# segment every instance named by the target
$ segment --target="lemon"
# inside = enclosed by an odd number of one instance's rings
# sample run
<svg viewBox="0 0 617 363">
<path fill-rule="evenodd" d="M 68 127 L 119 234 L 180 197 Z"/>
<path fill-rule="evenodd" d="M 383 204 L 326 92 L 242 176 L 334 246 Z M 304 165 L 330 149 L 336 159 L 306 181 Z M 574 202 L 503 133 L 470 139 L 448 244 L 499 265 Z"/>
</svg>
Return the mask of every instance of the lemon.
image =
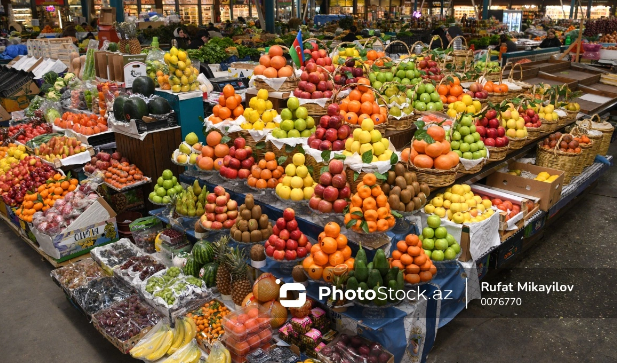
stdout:
<svg viewBox="0 0 617 363">
<path fill-rule="evenodd" d="M 187 68 L 186 63 L 182 61 L 178 61 L 177 64 L 178 69 L 183 70 L 185 70 Z"/>
<path fill-rule="evenodd" d="M 171 87 L 172 92 L 177 93 L 181 91 L 181 87 L 180 86 L 176 84 Z"/>
<path fill-rule="evenodd" d="M 273 105 L 271 101 L 270 100 L 266 100 L 265 102 L 266 106 L 266 109 L 270 110 L 273 109 Z"/>
<path fill-rule="evenodd" d="M 272 113 L 270 112 L 264 112 L 261 118 L 264 123 L 267 123 L 272 122 L 272 121 L 274 117 Z"/>
<path fill-rule="evenodd" d="M 447 111 L 447 115 L 451 118 L 455 118 L 457 115 L 457 111 L 452 108 L 451 108 Z"/>
<path fill-rule="evenodd" d="M 264 100 L 260 99 L 258 99 L 255 104 L 255 106 L 254 108 L 260 115 L 263 114 L 266 109 L 266 103 Z"/>
<path fill-rule="evenodd" d="M 240 125 L 242 129 L 252 129 L 252 124 L 248 122 L 245 122 Z"/>
<path fill-rule="evenodd" d="M 198 85 L 197 83 L 191 83 L 189 89 L 190 87 L 190 91 L 195 91 L 197 89 Z"/>
<path fill-rule="evenodd" d="M 178 54 L 178 49 L 176 47 L 172 47 L 169 52 L 171 55 L 172 56 L 177 56 Z"/>
<path fill-rule="evenodd" d="M 338 64 L 338 62 L 340 51 L 339 54 L 337 54 L 333 57 L 332 62 L 334 64 Z"/>
<path fill-rule="evenodd" d="M 480 111 L 482 107 L 480 101 L 474 100 L 472 103 L 472 104 L 474 107 L 477 113 L 478 112 Z"/>
<path fill-rule="evenodd" d="M 471 96 L 467 94 L 466 94 L 462 96 L 461 101 L 467 106 L 469 106 L 473 104 L 473 100 Z"/>
<path fill-rule="evenodd" d="M 373 150 L 374 154 L 378 156 L 384 153 L 385 149 L 383 143 L 379 142 L 373 144 Z"/>
<path fill-rule="evenodd" d="M 189 82 L 187 77 L 183 75 L 180 77 L 180 81 L 182 85 L 188 85 Z"/>
<path fill-rule="evenodd" d="M 253 109 L 257 108 L 256 107 L 256 103 L 258 99 L 257 97 L 252 97 L 249 101 L 249 107 Z"/>
<path fill-rule="evenodd" d="M 284 185 L 282 186 L 281 186 L 278 192 L 279 197 L 283 198 L 281 199 L 286 199 L 286 200 L 290 198 L 291 190 L 289 186 Z M 301 200 L 303 198 L 301 198 L 297 200 Z"/>
<path fill-rule="evenodd" d="M 295 176 L 296 172 L 296 166 L 294 165 L 295 163 L 291 164 L 288 164 L 285 169 L 285 173 L 286 175 L 292 177 L 290 176 Z M 294 157 L 295 159 L 295 156 Z"/>
<path fill-rule="evenodd" d="M 171 75 L 175 74 L 176 68 L 177 67 L 171 66 L 167 67 L 169 68 L 169 74 Z"/>
<path fill-rule="evenodd" d="M 178 63 L 178 59 L 177 56 L 173 55 L 170 58 L 170 62 L 172 65 L 176 65 Z"/>
<path fill-rule="evenodd" d="M 304 165 L 301 165 L 296 168 L 296 175 L 301 178 L 305 178 L 307 176 L 308 172 L 308 168 Z"/>
<path fill-rule="evenodd" d="M 354 56 L 354 48 L 347 48 L 345 53 L 347 53 L 344 55 L 349 56 Z"/>
<path fill-rule="evenodd" d="M 171 57 L 170 53 L 165 53 L 164 56 L 164 60 L 166 64 L 167 62 L 167 65 L 170 61 L 170 57 Z"/>
<path fill-rule="evenodd" d="M 454 104 L 454 110 L 455 108 L 456 112 L 461 113 L 466 111 L 466 106 L 464 102 L 460 101 L 456 101 Z"/>
<path fill-rule="evenodd" d="M 294 176 L 291 180 L 291 187 L 294 188 L 302 188 L 304 185 L 303 179 L 302 178 L 298 176 Z"/>
<path fill-rule="evenodd" d="M 305 189 L 307 187 L 312 187 L 314 183 L 314 181 L 311 175 L 309 174 L 307 174 L 303 180 Z M 308 169 L 307 170 L 308 172 Z"/>
<path fill-rule="evenodd" d="M 466 107 L 466 111 L 467 113 L 474 114 L 476 111 L 474 106 L 472 105 L 470 105 Z"/>
<path fill-rule="evenodd" d="M 268 91 L 266 89 L 263 89 L 259 90 L 256 97 L 265 101 L 268 99 L 269 95 Z"/>
<path fill-rule="evenodd" d="M 249 116 L 249 122 L 251 122 L 253 124 L 259 121 L 260 117 L 259 113 L 257 112 L 258 111 L 252 110 Z"/>
<path fill-rule="evenodd" d="M 304 165 L 305 161 L 305 157 L 304 155 L 300 153 L 297 153 L 293 155 L 293 164 L 296 166 Z M 295 172 L 295 169 L 294 170 Z"/>
<path fill-rule="evenodd" d="M 361 145 L 359 150 L 359 154 L 362 155 L 366 152 L 368 151 L 372 151 L 373 154 L 376 154 L 374 150 L 373 151 L 373 147 L 370 143 L 366 143 Z"/>
<path fill-rule="evenodd" d="M 188 77 L 194 76 L 193 75 L 192 70 L 188 68 L 185 68 L 183 71 L 183 75 L 184 75 Z"/>
<path fill-rule="evenodd" d="M 187 84 L 183 85 L 181 87 L 181 92 L 188 92 L 190 90 L 190 86 Z"/>
<path fill-rule="evenodd" d="M 277 127 L 277 125 L 273 122 L 268 122 L 265 126 L 266 129 L 273 129 Z"/>
<path fill-rule="evenodd" d="M 303 189 L 299 188 L 293 188 L 291 191 L 290 195 L 290 199 L 294 201 L 299 201 L 304 199 L 304 194 Z"/>
<path fill-rule="evenodd" d="M 283 179 L 282 184 L 289 187 L 291 184 L 292 176 L 288 175 L 286 175 Z M 288 164 L 291 165 L 293 164 Z"/>
<path fill-rule="evenodd" d="M 308 200 L 312 197 L 314 193 L 314 188 L 311 186 L 307 186 L 309 187 L 305 187 L 303 191 L 304 195 L 304 199 Z"/>
<path fill-rule="evenodd" d="M 184 76 L 183 72 L 181 70 L 177 69 L 176 69 L 175 73 L 174 73 L 176 77 L 178 77 L 179 78 Z"/>
<path fill-rule="evenodd" d="M 256 130 L 263 130 L 265 126 L 263 122 L 261 121 L 257 121 L 253 124 L 253 128 Z"/>
<path fill-rule="evenodd" d="M 385 138 L 383 138 L 379 141 L 384 145 L 384 152 L 389 151 L 389 149 L 388 149 L 390 144 L 389 140 Z"/>
<path fill-rule="evenodd" d="M 187 58 L 187 53 L 181 50 L 179 52 L 178 50 L 177 56 L 180 61 L 185 61 Z"/>
</svg>

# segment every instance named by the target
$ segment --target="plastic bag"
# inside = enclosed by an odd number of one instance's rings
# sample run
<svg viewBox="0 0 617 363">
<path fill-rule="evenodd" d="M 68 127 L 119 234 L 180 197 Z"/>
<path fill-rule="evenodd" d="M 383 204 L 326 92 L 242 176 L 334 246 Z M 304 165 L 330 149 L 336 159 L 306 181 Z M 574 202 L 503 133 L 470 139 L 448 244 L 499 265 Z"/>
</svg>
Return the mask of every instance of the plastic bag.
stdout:
<svg viewBox="0 0 617 363">
<path fill-rule="evenodd" d="M 162 362 L 163 363 L 181 362 L 186 363 L 198 363 L 202 355 L 201 349 L 198 346 L 194 339 L 187 344 L 180 348 L 174 353 Z M 217 362 L 223 363 L 227 362 L 223 360 L 221 361 L 214 361 Z M 212 355 L 212 352 L 209 354 Z M 210 360 L 207 361 L 210 362 Z"/>
<path fill-rule="evenodd" d="M 158 38 L 154 37 L 152 41 L 151 48 L 146 58 L 146 70 L 147 74 L 153 81 L 157 82 L 157 72 L 160 71 L 164 74 L 168 74 L 169 70 L 168 66 L 165 62 L 164 57 L 165 52 L 159 48 Z M 163 86 L 160 83 L 159 86 Z"/>
<path fill-rule="evenodd" d="M 207 359 L 207 363 L 224 363 L 230 361 L 231 359 L 229 351 L 226 349 L 220 341 L 215 341 L 213 345 L 209 355 Z"/>
<path fill-rule="evenodd" d="M 49 274 L 58 281 L 64 289 L 71 290 L 87 285 L 92 280 L 106 276 L 105 272 L 90 258 L 54 270 Z"/>
<path fill-rule="evenodd" d="M 94 112 L 93 109 L 93 105 L 96 104 L 97 106 L 97 110 L 96 114 L 98 114 L 98 91 L 96 85 L 95 85 L 89 81 L 85 83 L 83 90 L 85 104 L 86 108 L 84 109 Z"/>
<path fill-rule="evenodd" d="M 111 269 L 129 260 L 131 257 L 143 255 L 143 254 L 137 247 L 133 245 L 129 239 L 123 238 L 116 242 L 103 246 L 95 248 L 91 250 L 91 255 L 93 259 L 105 267 L 105 266 Z"/>
<path fill-rule="evenodd" d="M 47 123 L 53 123 L 56 118 L 61 118 L 62 112 L 62 106 L 60 102 L 56 102 L 51 100 L 46 100 L 41 104 L 40 109 L 43 111 L 44 117 Z"/>
<path fill-rule="evenodd" d="M 119 280 L 112 277 L 103 277 L 105 278 L 96 279 L 91 281 L 85 286 L 75 289 L 73 293 L 74 298 L 78 305 L 88 314 L 94 314 L 99 311 L 108 307 L 113 303 L 119 301 L 126 299 L 132 294 L 132 290 Z"/>
<path fill-rule="evenodd" d="M 95 51 L 98 51 L 98 40 L 89 40 L 88 47 L 86 55 L 86 59 L 84 67 L 82 78 L 83 81 L 92 80 L 95 78 L 95 59 L 94 55 Z"/>
</svg>

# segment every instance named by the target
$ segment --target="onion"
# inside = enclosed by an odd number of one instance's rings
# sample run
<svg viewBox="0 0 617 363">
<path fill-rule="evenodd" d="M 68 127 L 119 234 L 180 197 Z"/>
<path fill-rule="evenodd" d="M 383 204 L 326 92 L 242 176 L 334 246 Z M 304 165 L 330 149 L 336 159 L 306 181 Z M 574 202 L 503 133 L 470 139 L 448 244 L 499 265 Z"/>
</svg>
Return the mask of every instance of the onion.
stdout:
<svg viewBox="0 0 617 363">
<path fill-rule="evenodd" d="M 343 342 L 345 344 L 347 344 L 348 343 L 350 338 L 349 337 L 347 334 L 341 334 L 339 340 Z"/>
<path fill-rule="evenodd" d="M 370 350 L 368 346 L 366 345 L 361 345 L 358 350 L 359 354 L 363 356 L 368 356 L 370 354 Z"/>
<path fill-rule="evenodd" d="M 373 355 L 372 355 L 368 357 L 368 361 L 371 363 L 379 363 L 378 361 L 378 357 Z"/>
<path fill-rule="evenodd" d="M 379 356 L 379 362 L 382 363 L 387 363 L 390 358 L 388 354 L 384 352 L 382 352 Z"/>
<path fill-rule="evenodd" d="M 363 340 L 357 336 L 355 336 L 351 338 L 351 345 L 356 348 L 360 346 L 363 342 Z"/>
</svg>

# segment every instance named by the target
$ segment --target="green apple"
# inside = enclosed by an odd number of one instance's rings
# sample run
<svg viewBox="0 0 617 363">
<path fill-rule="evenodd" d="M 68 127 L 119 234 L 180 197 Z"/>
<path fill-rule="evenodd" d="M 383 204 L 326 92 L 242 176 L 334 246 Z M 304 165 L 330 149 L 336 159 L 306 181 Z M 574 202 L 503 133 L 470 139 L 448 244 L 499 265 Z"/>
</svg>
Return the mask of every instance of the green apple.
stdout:
<svg viewBox="0 0 617 363">
<path fill-rule="evenodd" d="M 460 143 L 461 145 L 460 141 L 452 141 L 451 144 L 451 148 L 452 150 L 456 150 L 460 149 Z"/>
<path fill-rule="evenodd" d="M 172 171 L 168 169 L 167 169 L 162 172 L 162 176 L 164 180 L 168 180 L 172 179 L 173 175 Z"/>
<path fill-rule="evenodd" d="M 294 128 L 294 122 L 288 119 L 281 122 L 280 125 L 281 130 L 288 132 Z"/>
<path fill-rule="evenodd" d="M 394 76 L 392 72 L 386 72 L 385 75 L 386 81 L 389 82 L 393 80 Z"/>
<path fill-rule="evenodd" d="M 457 253 L 451 248 L 447 248 L 444 254 L 445 259 L 448 260 L 453 260 L 456 256 Z"/>
<path fill-rule="evenodd" d="M 161 187 L 163 186 L 164 179 L 162 176 L 158 178 L 157 181 L 157 185 Z"/>
<path fill-rule="evenodd" d="M 291 111 L 295 110 L 299 108 L 299 99 L 295 97 L 290 97 L 287 102 L 287 106 Z"/>
<path fill-rule="evenodd" d="M 425 103 L 421 101 L 417 101 L 414 107 L 418 110 L 421 111 L 426 111 L 426 105 Z"/>
<path fill-rule="evenodd" d="M 470 151 L 473 153 L 477 151 L 478 150 L 477 145 L 475 142 L 468 145 L 470 145 Z"/>
<path fill-rule="evenodd" d="M 165 180 L 163 183 L 162 187 L 166 190 L 170 189 L 174 187 L 172 180 Z"/>
<path fill-rule="evenodd" d="M 290 138 L 295 137 L 299 137 L 301 136 L 299 131 L 295 129 L 293 129 L 289 131 L 287 135 Z"/>
<path fill-rule="evenodd" d="M 304 129 L 306 130 L 303 130 L 300 134 L 301 137 L 305 137 L 307 138 L 311 136 L 311 135 L 315 132 L 308 129 Z"/>
<path fill-rule="evenodd" d="M 476 141 L 472 135 L 468 135 L 464 136 L 464 141 L 467 143 L 471 144 L 476 142 Z"/>
<path fill-rule="evenodd" d="M 440 95 L 436 92 L 432 92 L 430 95 L 431 101 L 434 102 L 440 101 Z"/>
<path fill-rule="evenodd" d="M 470 146 L 467 142 L 463 142 L 459 145 L 461 146 L 457 149 L 464 153 L 469 151 L 470 150 Z"/>
<path fill-rule="evenodd" d="M 470 134 L 470 130 L 468 126 L 460 126 L 458 130 L 462 137 L 466 136 Z"/>
<path fill-rule="evenodd" d="M 462 137 L 460 132 L 458 131 L 454 131 L 452 135 L 452 140 L 458 141 L 461 140 Z"/>
<path fill-rule="evenodd" d="M 425 85 L 425 92 L 427 93 L 431 93 L 435 91 L 435 89 L 434 85 L 429 83 Z"/>
<path fill-rule="evenodd" d="M 302 131 L 306 129 L 307 125 L 306 121 L 304 119 L 300 118 L 299 118 L 295 121 L 294 122 L 294 128 L 299 131 Z"/>
<path fill-rule="evenodd" d="M 425 238 L 429 238 L 429 239 L 434 237 L 434 231 L 433 229 L 429 227 L 424 227 L 426 228 L 423 228 L 422 234 Z M 437 218 L 439 219 L 438 215 Z"/>
<path fill-rule="evenodd" d="M 431 101 L 431 98 L 429 94 L 427 93 L 422 93 L 419 98 L 421 102 L 427 103 Z"/>
<path fill-rule="evenodd" d="M 473 158 L 474 160 L 481 159 L 483 157 L 481 152 L 480 151 L 477 151 L 473 152 Z M 475 145 L 474 143 L 472 146 Z"/>
<path fill-rule="evenodd" d="M 473 159 L 473 153 L 471 152 L 464 152 L 462 157 L 465 159 L 469 159 L 469 160 Z"/>
<path fill-rule="evenodd" d="M 437 250 L 433 250 L 431 256 L 431 260 L 436 261 L 443 261 L 444 259 L 444 254 L 442 250 L 436 249 Z"/>
<path fill-rule="evenodd" d="M 282 120 L 291 120 L 293 116 L 291 110 L 287 108 L 286 108 L 282 110 L 280 115 Z"/>
<path fill-rule="evenodd" d="M 296 118 L 305 119 L 308 117 L 308 111 L 305 107 L 301 106 L 295 110 L 295 112 Z"/>
</svg>

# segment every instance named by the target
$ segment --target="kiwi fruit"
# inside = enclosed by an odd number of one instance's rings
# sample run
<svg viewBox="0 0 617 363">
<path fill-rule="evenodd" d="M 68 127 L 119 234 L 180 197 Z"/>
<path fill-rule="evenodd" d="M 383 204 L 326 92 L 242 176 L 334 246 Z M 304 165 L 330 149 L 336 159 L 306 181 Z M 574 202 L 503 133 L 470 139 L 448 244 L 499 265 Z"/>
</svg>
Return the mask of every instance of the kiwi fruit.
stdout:
<svg viewBox="0 0 617 363">
<path fill-rule="evenodd" d="M 251 214 L 251 218 L 254 219 L 258 220 L 261 217 L 262 213 L 261 208 L 259 205 L 255 205 L 252 207 Z"/>
<path fill-rule="evenodd" d="M 251 210 L 250 210 L 247 208 L 240 212 L 240 216 L 242 220 L 249 221 L 247 220 L 251 219 Z"/>
<path fill-rule="evenodd" d="M 421 192 L 419 193 L 418 193 L 417 197 L 419 198 L 421 202 L 420 206 L 424 205 L 426 203 L 427 199 L 426 195 L 422 192 Z"/>
<path fill-rule="evenodd" d="M 401 191 L 400 196 L 400 201 L 403 203 L 407 204 L 411 200 L 412 196 L 411 192 L 407 189 L 405 189 Z"/>
<path fill-rule="evenodd" d="M 405 205 L 404 203 L 400 202 L 398 206 L 398 208 L 396 208 L 396 210 L 401 211 L 405 211 L 406 206 Z"/>
<path fill-rule="evenodd" d="M 237 223 L 237 225 L 238 229 L 242 232 L 248 231 L 249 230 L 248 225 L 248 221 L 246 220 L 239 220 Z"/>
<path fill-rule="evenodd" d="M 242 232 L 242 237 L 241 241 L 244 242 L 250 242 L 251 237 L 251 233 L 248 231 L 244 231 L 246 232 Z"/>
<path fill-rule="evenodd" d="M 263 229 L 260 229 L 262 236 L 262 240 L 264 240 L 270 237 L 271 233 L 269 232 L 267 228 Z"/>
<path fill-rule="evenodd" d="M 408 203 L 407 204 L 405 208 L 406 213 L 407 212 L 411 212 L 415 210 L 415 203 L 412 201 Z"/>
<path fill-rule="evenodd" d="M 246 207 L 243 203 L 238 209 L 239 214 L 240 213 L 244 210 L 246 209 Z"/>
<path fill-rule="evenodd" d="M 402 190 L 406 188 L 407 184 L 404 177 L 402 176 L 397 176 L 395 180 L 395 182 L 396 186 L 400 188 Z"/>
<path fill-rule="evenodd" d="M 391 187 L 390 184 L 386 183 L 382 185 L 381 188 L 385 195 L 389 195 L 390 191 L 391 191 Z"/>
<path fill-rule="evenodd" d="M 262 240 L 262 234 L 260 230 L 254 230 L 250 232 L 250 241 L 253 242 L 258 242 Z"/>
<path fill-rule="evenodd" d="M 233 237 L 235 233 L 238 229 L 236 226 L 237 225 L 233 225 L 230 229 L 230 235 Z"/>
<path fill-rule="evenodd" d="M 416 196 L 418 192 L 421 191 L 420 184 L 417 182 L 412 182 L 412 186 L 414 187 L 415 194 Z"/>
<path fill-rule="evenodd" d="M 267 228 L 268 230 L 268 237 L 273 234 L 273 229 L 272 225 L 269 224 Z"/>
<path fill-rule="evenodd" d="M 424 203 L 423 203 L 421 198 L 419 197 L 414 197 L 412 200 L 412 201 L 414 205 L 414 210 L 416 209 L 420 209 Z"/>
<path fill-rule="evenodd" d="M 254 199 L 252 194 L 247 194 L 245 198 L 245 205 L 247 209 L 252 210 L 254 206 Z"/>
<path fill-rule="evenodd" d="M 307 280 L 308 279 L 305 273 L 304 272 L 303 267 L 300 265 L 295 265 L 292 271 L 292 276 L 294 281 L 297 282 L 303 282 Z"/>
<path fill-rule="evenodd" d="M 413 174 L 415 173 L 407 171 L 409 172 L 405 172 L 403 176 L 405 180 L 407 185 L 411 185 L 414 181 L 413 178 Z"/>
<path fill-rule="evenodd" d="M 238 230 L 236 230 L 233 235 L 233 239 L 237 241 L 242 241 L 243 233 L 242 231 Z M 247 231 L 246 233 L 248 233 Z"/>
<path fill-rule="evenodd" d="M 407 190 L 409 190 L 409 193 L 410 191 L 412 197 L 416 196 L 419 191 L 418 189 L 417 193 L 413 186 L 413 182 L 412 184 L 408 184 L 407 186 Z"/>
<path fill-rule="evenodd" d="M 430 187 L 425 183 L 420 183 L 420 191 L 424 193 L 425 197 L 428 197 L 430 194 Z"/>
<path fill-rule="evenodd" d="M 395 173 L 397 177 L 399 176 L 403 176 L 406 170 L 405 169 L 404 165 L 401 163 L 397 163 L 394 168 Z"/>
<path fill-rule="evenodd" d="M 388 201 L 391 207 L 398 206 L 400 202 L 399 195 L 397 194 L 390 194 Z"/>
<path fill-rule="evenodd" d="M 389 172 L 388 170 L 387 183 L 390 184 L 394 184 L 395 178 L 396 178 L 396 174 L 395 171 L 390 170 Z"/>
<path fill-rule="evenodd" d="M 265 250 L 263 245 L 259 244 L 256 244 L 251 247 L 250 254 L 250 256 L 251 260 L 256 261 L 264 261 L 266 258 Z"/>
<path fill-rule="evenodd" d="M 389 194 L 389 195 L 393 195 L 393 194 L 398 196 L 399 194 L 400 196 L 401 191 L 402 191 L 400 187 L 396 186 L 392 187 L 392 188 Z"/>
<path fill-rule="evenodd" d="M 259 227 L 260 229 L 264 229 L 268 227 L 269 221 L 268 216 L 264 214 L 262 214 L 259 218 Z"/>
<path fill-rule="evenodd" d="M 248 230 L 251 231 L 257 230 L 259 226 L 258 227 L 258 223 L 256 219 L 250 219 L 248 222 Z"/>
</svg>

